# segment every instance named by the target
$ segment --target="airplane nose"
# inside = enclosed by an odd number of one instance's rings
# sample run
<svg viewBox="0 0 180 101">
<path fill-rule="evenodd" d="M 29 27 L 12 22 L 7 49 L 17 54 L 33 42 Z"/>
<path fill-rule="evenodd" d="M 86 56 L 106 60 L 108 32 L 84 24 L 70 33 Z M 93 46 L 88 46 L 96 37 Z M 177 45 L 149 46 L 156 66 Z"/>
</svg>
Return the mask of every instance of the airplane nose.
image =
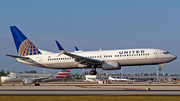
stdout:
<svg viewBox="0 0 180 101">
<path fill-rule="evenodd" d="M 172 57 L 172 61 L 173 60 L 177 59 L 177 56 L 173 55 L 170 57 Z"/>
</svg>

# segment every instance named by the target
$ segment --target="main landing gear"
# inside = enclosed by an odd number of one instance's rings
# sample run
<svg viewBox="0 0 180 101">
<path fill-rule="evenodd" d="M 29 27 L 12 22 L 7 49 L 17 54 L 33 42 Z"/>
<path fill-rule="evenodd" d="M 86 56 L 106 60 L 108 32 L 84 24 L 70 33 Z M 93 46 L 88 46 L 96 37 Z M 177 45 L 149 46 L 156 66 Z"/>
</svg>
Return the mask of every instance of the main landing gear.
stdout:
<svg viewBox="0 0 180 101">
<path fill-rule="evenodd" d="M 162 69 L 160 65 L 158 69 L 160 72 Z"/>
<path fill-rule="evenodd" d="M 35 86 L 40 86 L 40 84 L 39 83 L 35 83 Z"/>
<path fill-rule="evenodd" d="M 90 71 L 90 75 L 96 75 L 97 73 L 95 66 L 95 65 L 90 66 L 92 67 L 92 70 Z"/>
<path fill-rule="evenodd" d="M 97 71 L 95 70 L 91 70 L 90 73 L 90 75 L 96 75 L 97 73 Z"/>
<path fill-rule="evenodd" d="M 90 72 L 90 75 L 96 75 L 97 73 L 96 69 L 93 68 Z"/>
</svg>

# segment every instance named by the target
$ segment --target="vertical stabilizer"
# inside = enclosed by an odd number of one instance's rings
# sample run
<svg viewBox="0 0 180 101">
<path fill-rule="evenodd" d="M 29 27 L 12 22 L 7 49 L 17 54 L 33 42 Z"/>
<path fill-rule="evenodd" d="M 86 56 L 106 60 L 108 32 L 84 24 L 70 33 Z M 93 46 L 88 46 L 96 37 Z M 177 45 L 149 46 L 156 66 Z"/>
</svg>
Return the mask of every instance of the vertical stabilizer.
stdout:
<svg viewBox="0 0 180 101">
<path fill-rule="evenodd" d="M 11 32 L 15 43 L 18 54 L 20 56 L 34 55 L 41 54 L 41 53 L 36 47 L 23 33 L 15 26 L 10 26 Z"/>
<path fill-rule="evenodd" d="M 63 69 L 59 72 L 58 73 L 56 77 L 57 78 L 69 78 L 70 74 L 70 70 Z"/>
</svg>

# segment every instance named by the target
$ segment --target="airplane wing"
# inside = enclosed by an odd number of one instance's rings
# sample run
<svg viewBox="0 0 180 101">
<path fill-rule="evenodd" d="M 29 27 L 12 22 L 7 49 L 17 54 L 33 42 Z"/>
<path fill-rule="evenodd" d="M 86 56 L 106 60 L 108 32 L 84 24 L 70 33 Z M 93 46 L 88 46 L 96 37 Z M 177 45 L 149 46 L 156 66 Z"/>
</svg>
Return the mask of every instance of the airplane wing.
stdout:
<svg viewBox="0 0 180 101">
<path fill-rule="evenodd" d="M 40 81 L 44 79 L 49 79 L 47 78 L 54 77 L 52 76 L 56 73 L 53 73 L 52 75 L 45 77 L 35 78 L 31 79 L 35 81 Z"/>
<path fill-rule="evenodd" d="M 88 65 L 98 65 L 102 64 L 103 61 L 95 59 L 88 58 L 81 56 L 73 54 L 66 52 L 63 48 L 59 43 L 57 40 L 56 43 L 59 49 L 60 53 L 58 56 L 62 54 L 64 54 L 73 58 L 75 58 L 75 61 L 81 63 L 79 64 Z"/>
<path fill-rule="evenodd" d="M 18 58 L 23 60 L 27 59 L 31 59 L 28 57 L 24 57 L 20 56 L 10 55 L 6 54 L 6 56 L 9 56 L 14 58 Z"/>
</svg>

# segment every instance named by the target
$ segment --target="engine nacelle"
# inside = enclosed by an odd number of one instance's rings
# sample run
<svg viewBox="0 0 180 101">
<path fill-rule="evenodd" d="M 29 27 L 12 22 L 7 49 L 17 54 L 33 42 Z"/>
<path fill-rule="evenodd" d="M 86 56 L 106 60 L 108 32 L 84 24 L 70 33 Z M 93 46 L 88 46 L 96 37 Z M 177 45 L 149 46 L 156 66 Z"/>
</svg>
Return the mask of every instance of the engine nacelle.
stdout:
<svg viewBox="0 0 180 101">
<path fill-rule="evenodd" d="M 118 61 L 104 61 L 102 64 L 102 69 L 105 70 L 114 70 L 121 69 L 121 66 L 120 66 Z"/>
<path fill-rule="evenodd" d="M 27 80 L 24 80 L 24 84 L 28 85 L 29 84 L 33 84 L 34 83 L 33 80 L 29 79 L 25 79 Z"/>
</svg>

